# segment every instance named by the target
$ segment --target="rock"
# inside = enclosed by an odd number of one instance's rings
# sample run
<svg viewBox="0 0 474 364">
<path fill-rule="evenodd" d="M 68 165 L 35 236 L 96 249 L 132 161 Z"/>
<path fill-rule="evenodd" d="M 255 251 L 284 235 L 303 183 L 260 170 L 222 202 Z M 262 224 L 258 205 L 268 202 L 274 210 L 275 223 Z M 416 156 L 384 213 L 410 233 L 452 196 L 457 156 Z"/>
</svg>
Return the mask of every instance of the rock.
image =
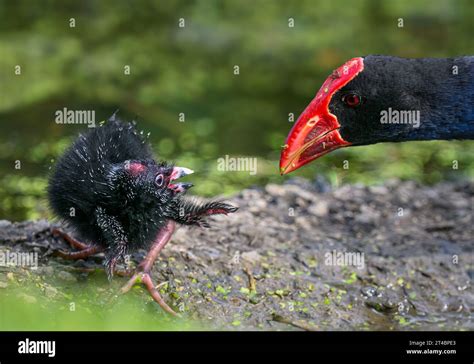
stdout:
<svg viewBox="0 0 474 364">
<path fill-rule="evenodd" d="M 369 189 L 370 192 L 377 195 L 384 195 L 390 192 L 386 186 L 370 186 Z"/>
<path fill-rule="evenodd" d="M 58 289 L 50 285 L 45 285 L 44 287 L 44 291 L 45 295 L 49 298 L 55 298 L 58 294 Z"/>
<path fill-rule="evenodd" d="M 258 199 L 253 202 L 251 206 L 249 206 L 248 211 L 252 212 L 253 213 L 258 213 L 266 208 L 267 204 L 265 200 L 261 199 Z"/>
<path fill-rule="evenodd" d="M 285 195 L 286 191 L 284 187 L 280 185 L 274 184 L 269 184 L 265 187 L 265 191 L 271 195 L 274 196 L 281 197 Z"/>
<path fill-rule="evenodd" d="M 61 271 L 57 273 L 57 277 L 62 280 L 68 282 L 76 282 L 77 280 L 75 276 L 68 272 L 64 271 Z"/>
<path fill-rule="evenodd" d="M 54 273 L 54 268 L 50 266 L 43 266 L 45 267 L 41 267 L 39 271 L 39 274 L 41 274 L 45 276 L 52 276 Z"/>
<path fill-rule="evenodd" d="M 299 216 L 295 217 L 295 223 L 298 227 L 308 231 L 310 231 L 313 227 L 311 223 L 306 217 L 302 216 Z"/>
<path fill-rule="evenodd" d="M 34 224 L 28 221 L 16 223 L 9 223 L 2 220 L 0 228 L 1 233 L 0 236 L 0 241 L 7 241 L 11 244 L 22 241 L 26 241 L 31 236 L 40 231 L 44 231 L 50 229 L 50 224 L 48 221 L 44 220 L 35 221 Z"/>
<path fill-rule="evenodd" d="M 359 223 L 366 224 L 373 224 L 377 222 L 377 221 L 380 217 L 380 213 L 369 206 L 365 205 L 362 205 L 360 209 L 360 213 L 355 216 L 355 221 Z"/>
<path fill-rule="evenodd" d="M 12 223 L 10 221 L 6 220 L 0 220 L 0 229 L 4 229 L 12 225 Z"/>
<path fill-rule="evenodd" d="M 255 251 L 246 252 L 242 253 L 241 256 L 242 260 L 246 261 L 253 265 L 258 263 L 260 262 L 262 258 L 260 254 L 257 251 L 253 250 Z"/>
<path fill-rule="evenodd" d="M 345 185 L 344 185 L 333 191 L 333 196 L 339 199 L 347 199 L 347 197 L 352 195 L 354 194 L 355 186 Z"/>
<path fill-rule="evenodd" d="M 308 190 L 296 185 L 289 185 L 287 186 L 286 187 L 287 195 L 292 195 L 295 199 L 295 197 L 299 197 L 307 201 L 314 201 L 316 197 L 314 193 Z"/>
<path fill-rule="evenodd" d="M 37 301 L 36 297 L 30 295 L 24 294 L 26 293 L 22 293 L 17 296 L 22 300 L 22 301 L 28 304 L 36 304 L 37 302 Z"/>
<path fill-rule="evenodd" d="M 308 207 L 308 212 L 319 217 L 323 217 L 327 215 L 329 212 L 329 207 L 327 202 L 325 201 L 320 200 L 312 204 Z"/>
</svg>

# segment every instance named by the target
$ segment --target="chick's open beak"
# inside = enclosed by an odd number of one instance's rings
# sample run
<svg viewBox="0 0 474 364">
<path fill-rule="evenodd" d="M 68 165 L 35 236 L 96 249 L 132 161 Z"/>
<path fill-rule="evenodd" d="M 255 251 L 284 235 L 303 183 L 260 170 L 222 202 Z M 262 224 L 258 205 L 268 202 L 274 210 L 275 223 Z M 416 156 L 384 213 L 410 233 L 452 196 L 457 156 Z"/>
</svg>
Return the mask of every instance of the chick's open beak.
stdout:
<svg viewBox="0 0 474 364">
<path fill-rule="evenodd" d="M 194 171 L 190 169 L 182 167 L 173 167 L 173 169 L 170 176 L 170 182 L 168 186 L 168 188 L 172 190 L 176 193 L 183 193 L 193 186 L 193 184 L 191 183 L 184 182 L 174 183 L 170 183 L 173 181 L 180 178 L 190 174 L 194 173 Z"/>
</svg>

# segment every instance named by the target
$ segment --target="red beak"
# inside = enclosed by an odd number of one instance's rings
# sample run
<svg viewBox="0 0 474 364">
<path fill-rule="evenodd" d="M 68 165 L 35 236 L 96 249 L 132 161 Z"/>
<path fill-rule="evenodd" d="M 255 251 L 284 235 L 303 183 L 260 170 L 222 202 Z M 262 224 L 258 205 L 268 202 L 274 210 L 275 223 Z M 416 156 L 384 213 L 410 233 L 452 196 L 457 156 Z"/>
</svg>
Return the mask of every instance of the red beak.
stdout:
<svg viewBox="0 0 474 364">
<path fill-rule="evenodd" d="M 363 58 L 353 58 L 337 69 L 325 81 L 315 97 L 299 117 L 288 135 L 281 154 L 280 163 L 280 173 L 284 175 L 297 169 L 313 160 L 322 156 L 333 150 L 350 145 L 350 143 L 343 139 L 339 132 L 340 125 L 335 115 L 330 113 L 329 106 L 332 96 L 360 73 L 364 69 Z"/>
</svg>

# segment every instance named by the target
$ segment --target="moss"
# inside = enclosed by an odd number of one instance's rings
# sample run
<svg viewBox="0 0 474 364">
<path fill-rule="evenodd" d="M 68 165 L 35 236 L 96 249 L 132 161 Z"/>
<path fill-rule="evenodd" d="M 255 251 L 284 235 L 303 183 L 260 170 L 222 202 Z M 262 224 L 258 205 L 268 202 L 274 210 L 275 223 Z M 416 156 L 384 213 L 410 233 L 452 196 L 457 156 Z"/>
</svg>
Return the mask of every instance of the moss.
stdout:
<svg viewBox="0 0 474 364">
<path fill-rule="evenodd" d="M 349 277 L 349 278 L 344 280 L 344 283 L 348 284 L 352 284 L 357 281 L 357 276 L 356 272 L 352 272 Z"/>
<path fill-rule="evenodd" d="M 245 287 L 241 287 L 240 290 L 240 292 L 246 295 L 249 295 L 250 294 L 250 290 L 249 289 Z"/>
<path fill-rule="evenodd" d="M 223 295 L 228 295 L 231 290 L 230 288 L 228 289 L 225 288 L 220 285 L 218 285 L 215 289 L 215 291 Z"/>
</svg>

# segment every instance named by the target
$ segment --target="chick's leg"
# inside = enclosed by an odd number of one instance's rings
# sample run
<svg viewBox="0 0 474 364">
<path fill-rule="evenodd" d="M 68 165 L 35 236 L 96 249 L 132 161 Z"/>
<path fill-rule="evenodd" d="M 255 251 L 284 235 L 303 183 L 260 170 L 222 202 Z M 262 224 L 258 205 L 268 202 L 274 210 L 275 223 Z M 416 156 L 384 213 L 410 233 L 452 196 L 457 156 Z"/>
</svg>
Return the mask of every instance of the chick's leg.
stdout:
<svg viewBox="0 0 474 364">
<path fill-rule="evenodd" d="M 67 242 L 74 248 L 78 249 L 79 250 L 84 250 L 90 248 L 90 246 L 75 239 L 68 234 L 63 231 L 56 228 L 55 228 L 53 229 L 52 230 L 52 235 L 55 237 L 59 237 L 66 241 Z"/>
<path fill-rule="evenodd" d="M 103 248 L 93 245 L 88 245 L 79 241 L 72 237 L 68 234 L 60 230 L 55 228 L 56 229 L 52 229 L 52 236 L 61 238 L 70 244 L 74 248 L 80 250 L 76 252 L 65 252 L 60 250 L 56 252 L 56 255 L 68 260 L 76 260 L 85 258 L 103 251 Z"/>
<path fill-rule="evenodd" d="M 70 244 L 74 248 L 80 251 L 71 252 L 67 252 L 60 250 L 56 251 L 55 255 L 67 260 L 75 260 L 84 259 L 90 256 L 104 251 L 104 248 L 94 245 L 89 245 L 81 242 L 77 240 L 61 230 L 55 228 L 51 230 L 54 237 L 61 238 Z M 121 270 L 115 269 L 115 274 L 122 276 L 131 276 L 131 273 L 127 270 Z M 83 270 L 86 272 L 89 270 L 85 269 Z M 90 270 L 93 271 L 94 269 Z"/>
<path fill-rule="evenodd" d="M 76 252 L 71 252 L 57 251 L 56 254 L 64 259 L 70 260 L 74 260 L 83 259 L 103 251 L 104 249 L 100 247 L 96 246 L 91 246 L 89 247 L 84 249 Z"/>
<path fill-rule="evenodd" d="M 150 250 L 144 260 L 138 265 L 136 272 L 128 282 L 121 290 L 124 293 L 128 292 L 136 283 L 143 283 L 154 300 L 167 312 L 176 316 L 176 312 L 167 305 L 159 293 L 151 277 L 150 273 L 154 263 L 161 251 L 170 239 L 175 229 L 175 223 L 169 219 L 166 224 L 159 232 Z"/>
</svg>

